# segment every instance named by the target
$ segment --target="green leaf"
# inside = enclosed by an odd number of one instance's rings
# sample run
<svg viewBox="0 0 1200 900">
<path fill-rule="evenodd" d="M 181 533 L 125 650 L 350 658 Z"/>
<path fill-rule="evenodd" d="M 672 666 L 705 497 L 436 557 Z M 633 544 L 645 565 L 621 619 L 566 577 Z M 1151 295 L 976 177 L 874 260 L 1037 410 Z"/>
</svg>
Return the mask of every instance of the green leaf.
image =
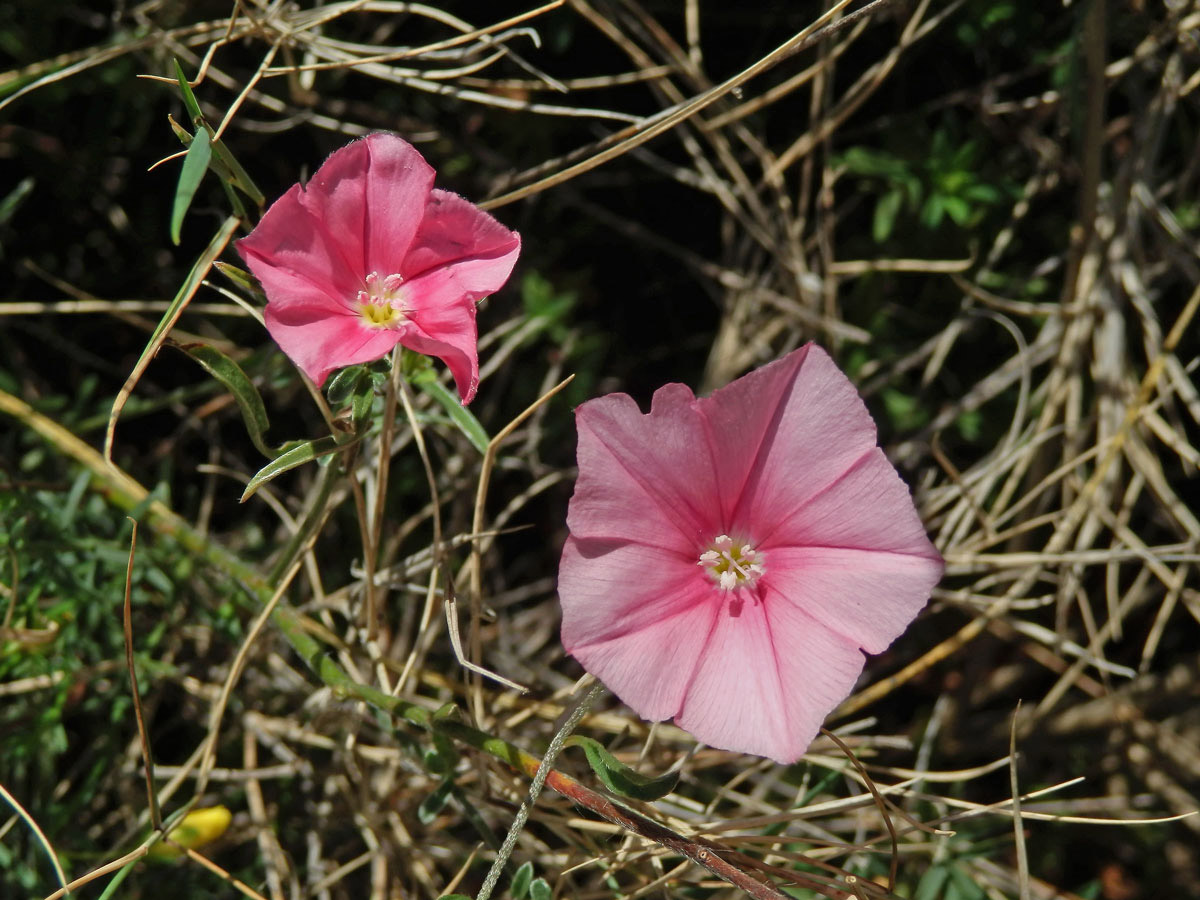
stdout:
<svg viewBox="0 0 1200 900">
<path fill-rule="evenodd" d="M 433 747 L 425 751 L 423 758 L 427 770 L 434 774 L 446 775 L 452 772 L 459 758 L 458 753 L 452 741 L 440 732 L 432 731 Z"/>
<path fill-rule="evenodd" d="M 892 189 L 880 197 L 876 205 L 873 219 L 872 234 L 876 243 L 883 243 L 891 234 L 903 200 L 903 195 L 899 189 Z"/>
<path fill-rule="evenodd" d="M 511 881 L 509 889 L 510 896 L 515 900 L 524 900 L 528 893 L 533 877 L 533 865 L 531 861 L 527 861 L 518 868 Z"/>
<path fill-rule="evenodd" d="M 179 246 L 182 222 L 207 169 L 211 155 L 210 139 L 207 129 L 199 127 L 187 151 L 176 189 L 170 225 L 171 242 Z"/>
<path fill-rule="evenodd" d="M 921 221 L 924 226 L 929 229 L 936 229 L 940 224 L 944 215 L 943 196 L 936 194 L 932 194 L 926 201 L 922 208 L 920 216 Z"/>
<path fill-rule="evenodd" d="M 186 76 L 178 59 L 173 59 L 177 80 L 181 88 L 182 98 L 190 118 L 194 122 L 198 119 L 203 119 L 202 114 L 197 101 Z"/>
<path fill-rule="evenodd" d="M 962 196 L 967 199 L 986 204 L 995 204 L 1000 203 L 1003 199 L 1002 191 L 991 185 L 980 183 L 974 183 L 969 186 L 962 192 Z"/>
<path fill-rule="evenodd" d="M 269 422 L 263 401 L 255 386 L 236 362 L 214 347 L 204 344 L 176 344 L 230 391 L 238 405 L 249 435 L 256 448 L 268 458 L 274 458 L 280 453 L 265 442 L 265 433 L 269 427 Z"/>
<path fill-rule="evenodd" d="M 183 284 L 165 311 L 133 369 L 115 398 L 106 428 L 105 443 L 105 456 L 110 455 L 117 421 L 130 395 L 149 363 L 158 352 L 169 332 L 206 277 L 216 258 L 223 251 L 239 224 L 239 218 L 228 217 L 191 269 Z"/>
<path fill-rule="evenodd" d="M 437 899 L 439 900 L 474 900 L 470 896 L 456 893 L 453 894 L 443 895 Z"/>
<path fill-rule="evenodd" d="M 912 900 L 938 900 L 949 877 L 949 868 L 944 865 L 936 865 L 926 870 L 917 886 Z"/>
<path fill-rule="evenodd" d="M 946 900 L 956 897 L 962 900 L 987 900 L 987 896 L 983 890 L 975 881 L 968 872 L 963 869 L 958 863 L 953 863 L 949 866 L 950 874 L 950 880 L 946 890 Z"/>
<path fill-rule="evenodd" d="M 260 209 L 265 205 L 265 197 L 247 173 L 221 140 L 212 142 L 211 149 L 220 165 L 214 166 L 227 183 L 236 187 L 253 200 Z M 179 62 L 176 58 L 174 62 L 177 80 L 181 89 L 182 97 L 190 118 L 197 131 L 208 129 L 197 101 Z"/>
<path fill-rule="evenodd" d="M 24 200 L 32 190 L 35 184 L 35 179 L 31 176 L 27 176 L 17 183 L 15 188 L 0 201 L 0 225 L 8 222 Z"/>
<path fill-rule="evenodd" d="M 265 294 L 255 278 L 249 272 L 236 266 L 218 260 L 213 266 L 238 287 L 264 303 L 266 302 Z"/>
<path fill-rule="evenodd" d="M 575 734 L 566 741 L 566 746 L 580 746 L 584 750 L 591 768 L 608 789 L 618 794 L 645 801 L 657 800 L 673 791 L 679 779 L 679 772 L 670 772 L 658 777 L 647 776 L 637 772 L 619 762 L 596 740 Z"/>
<path fill-rule="evenodd" d="M 840 161 L 842 166 L 851 173 L 864 176 L 873 176 L 891 179 L 900 177 L 905 173 L 907 167 L 904 161 L 888 153 L 863 147 L 851 147 L 843 154 Z"/>
<path fill-rule="evenodd" d="M 213 152 L 222 165 L 230 172 L 230 184 L 234 185 L 253 201 L 261 210 L 265 203 L 265 196 L 231 152 L 220 139 L 213 143 Z"/>
<path fill-rule="evenodd" d="M 435 372 L 431 369 L 424 369 L 412 376 L 412 383 L 436 400 L 443 408 L 454 423 L 480 453 L 485 453 L 490 439 L 486 431 L 476 417 L 462 405 L 457 394 L 448 389 L 438 380 Z"/>
<path fill-rule="evenodd" d="M 960 228 L 968 225 L 972 217 L 973 211 L 971 205 L 961 197 L 955 196 L 945 196 L 942 201 L 946 213 Z"/>
<path fill-rule="evenodd" d="M 438 816 L 449 800 L 454 785 L 453 778 L 448 776 L 422 801 L 418 808 L 417 813 L 418 820 L 423 824 L 428 825 Z"/>
<path fill-rule="evenodd" d="M 551 900 L 552 894 L 552 889 L 548 882 L 542 878 L 536 878 L 530 883 L 529 893 L 531 900 Z"/>
<path fill-rule="evenodd" d="M 347 446 L 358 438 L 347 439 L 331 435 L 316 440 L 304 442 L 285 451 L 257 472 L 248 483 L 239 502 L 245 502 L 259 487 L 283 473 Z"/>
</svg>

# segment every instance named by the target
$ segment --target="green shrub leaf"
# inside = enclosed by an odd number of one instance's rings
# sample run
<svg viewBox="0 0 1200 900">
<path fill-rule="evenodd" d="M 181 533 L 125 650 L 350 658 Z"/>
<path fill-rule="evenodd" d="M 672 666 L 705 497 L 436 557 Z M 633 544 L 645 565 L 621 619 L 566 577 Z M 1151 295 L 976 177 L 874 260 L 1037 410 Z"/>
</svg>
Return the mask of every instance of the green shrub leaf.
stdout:
<svg viewBox="0 0 1200 900">
<path fill-rule="evenodd" d="M 265 441 L 265 433 L 270 426 L 264 403 L 256 387 L 236 362 L 214 347 L 204 343 L 175 344 L 190 356 L 231 392 L 238 406 L 249 435 L 256 448 L 268 458 L 279 456 L 279 451 L 271 448 Z"/>
<path fill-rule="evenodd" d="M 417 811 L 417 817 L 422 824 L 428 825 L 438 816 L 449 800 L 454 784 L 452 776 L 447 776 L 440 783 L 420 804 Z"/>
<path fill-rule="evenodd" d="M 432 369 L 423 369 L 412 376 L 410 381 L 440 404 L 454 423 L 480 453 L 485 453 L 490 439 L 486 431 L 476 417 L 462 405 L 457 395 L 441 383 Z"/>
<path fill-rule="evenodd" d="M 533 867 L 532 862 L 527 861 L 518 868 L 512 879 L 509 890 L 510 896 L 515 900 L 523 900 L 528 895 L 531 883 L 533 879 Z"/>
<path fill-rule="evenodd" d="M 278 456 L 255 474 L 248 483 L 239 502 L 244 502 L 257 491 L 259 487 L 285 472 L 326 455 L 348 445 L 359 438 L 347 439 L 332 435 L 320 439 L 304 442 L 292 447 Z"/>
<path fill-rule="evenodd" d="M 211 155 L 210 137 L 207 129 L 199 127 L 187 151 L 176 189 L 170 225 L 170 234 L 173 244 L 179 246 L 182 222 L 207 169 Z"/>
<path fill-rule="evenodd" d="M 567 740 L 566 746 L 579 746 L 584 750 L 591 768 L 609 790 L 621 795 L 644 801 L 656 800 L 672 792 L 678 782 L 679 773 L 672 772 L 656 777 L 647 776 L 637 772 L 619 762 L 596 740 L 575 734 Z"/>
<path fill-rule="evenodd" d="M 872 231 L 874 240 L 878 243 L 882 243 L 891 235 L 903 198 L 902 192 L 898 189 L 892 189 L 881 196 L 877 202 L 874 213 Z"/>
</svg>

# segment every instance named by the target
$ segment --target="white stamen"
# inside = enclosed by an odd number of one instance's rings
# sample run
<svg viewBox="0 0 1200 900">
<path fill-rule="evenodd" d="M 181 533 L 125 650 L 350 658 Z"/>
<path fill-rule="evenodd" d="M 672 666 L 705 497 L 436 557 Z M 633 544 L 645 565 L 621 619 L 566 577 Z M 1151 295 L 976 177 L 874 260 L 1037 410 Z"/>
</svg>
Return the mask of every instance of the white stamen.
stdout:
<svg viewBox="0 0 1200 900">
<path fill-rule="evenodd" d="M 764 560 L 766 555 L 757 551 L 747 542 L 736 541 L 728 535 L 723 534 L 715 537 L 707 549 L 699 555 L 698 564 L 709 570 L 710 574 L 723 590 L 732 590 L 740 586 L 751 587 L 765 572 Z"/>
</svg>

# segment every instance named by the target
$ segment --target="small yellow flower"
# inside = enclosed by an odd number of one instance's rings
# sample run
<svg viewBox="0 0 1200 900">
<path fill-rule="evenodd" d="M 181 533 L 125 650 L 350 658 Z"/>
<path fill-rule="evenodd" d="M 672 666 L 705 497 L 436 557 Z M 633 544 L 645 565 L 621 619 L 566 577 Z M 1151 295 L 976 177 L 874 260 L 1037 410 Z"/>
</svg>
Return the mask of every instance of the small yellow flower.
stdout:
<svg viewBox="0 0 1200 900">
<path fill-rule="evenodd" d="M 198 849 L 220 838 L 228 828 L 232 818 L 231 811 L 222 805 L 192 810 L 168 833 L 168 840 L 181 847 Z M 151 847 L 148 854 L 151 858 L 162 859 L 170 859 L 182 856 L 182 850 L 165 842 L 159 842 Z"/>
</svg>

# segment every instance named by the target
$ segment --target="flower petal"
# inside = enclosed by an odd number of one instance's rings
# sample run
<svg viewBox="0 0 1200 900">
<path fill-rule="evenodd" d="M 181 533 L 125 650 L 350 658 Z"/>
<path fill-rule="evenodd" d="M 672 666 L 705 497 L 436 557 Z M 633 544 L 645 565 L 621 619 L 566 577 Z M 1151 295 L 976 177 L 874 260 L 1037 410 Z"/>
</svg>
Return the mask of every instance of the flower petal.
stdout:
<svg viewBox="0 0 1200 900">
<path fill-rule="evenodd" d="M 391 274 L 404 274 L 407 255 L 421 224 L 430 195 L 435 175 L 434 170 L 411 144 L 393 134 L 378 133 L 370 135 L 359 142 L 369 155 L 364 198 L 365 244 L 364 273 L 377 272 L 381 278 Z"/>
<path fill-rule="evenodd" d="M 563 608 L 562 640 L 567 651 L 641 716 L 658 722 L 677 715 L 722 597 L 698 567 L 648 547 L 602 541 L 580 541 L 570 537 L 564 549 L 559 578 L 559 590 Z"/>
<path fill-rule="evenodd" d="M 294 301 L 286 304 L 270 302 L 264 311 L 264 322 L 270 335 L 293 362 L 319 387 L 323 385 L 330 372 L 335 369 L 380 358 L 395 346 L 401 336 L 398 330 L 365 327 L 357 315 L 343 312 L 331 313 L 327 304 L 318 300 L 312 302 Z"/>
<path fill-rule="evenodd" d="M 942 560 L 918 555 L 832 547 L 791 547 L 772 549 L 769 554 L 770 574 L 762 580 L 765 589 L 772 593 L 771 603 L 789 604 L 801 609 L 852 645 L 874 654 L 883 652 L 907 627 L 926 604 L 932 587 L 939 581 L 943 570 Z"/>
<path fill-rule="evenodd" d="M 758 541 L 795 508 L 833 483 L 876 444 L 876 428 L 856 389 L 819 346 L 809 344 L 713 393 L 703 407 L 712 427 L 713 453 L 723 479 L 742 486 L 733 519 L 736 524 L 753 523 Z"/>
<path fill-rule="evenodd" d="M 759 602 L 746 591 L 720 611 L 676 723 L 710 746 L 765 756 L 785 764 L 793 762 L 804 753 L 828 713 L 849 694 L 865 662 L 861 652 L 797 608 L 770 598 Z"/>
<path fill-rule="evenodd" d="M 402 290 L 407 312 L 410 320 L 400 343 L 414 351 L 441 359 L 451 371 L 463 404 L 470 403 L 475 394 L 479 378 L 475 303 L 471 299 L 463 297 L 448 269 L 436 269 L 405 284 Z"/>
<path fill-rule="evenodd" d="M 348 268 L 345 248 L 335 241 L 319 219 L 313 217 L 303 200 L 303 189 L 295 185 L 270 207 L 251 234 L 236 243 L 236 247 L 252 272 L 262 285 L 270 301 L 276 303 L 304 302 L 311 303 L 320 295 L 331 312 L 350 303 L 361 288 L 362 272 Z"/>
<path fill-rule="evenodd" d="M 626 394 L 613 394 L 584 403 L 576 411 L 579 475 L 568 511 L 567 524 L 573 536 L 627 540 L 697 556 L 709 540 L 723 532 L 716 479 L 702 419 L 691 391 L 684 385 L 668 384 L 655 393 L 650 414 L 643 415 L 634 401 Z"/>
<path fill-rule="evenodd" d="M 799 507 L 762 540 L 761 548 L 768 554 L 770 586 L 848 640 L 872 653 L 880 653 L 903 631 L 923 607 L 945 568 L 940 556 L 929 540 L 906 487 L 880 448 L 873 448 L 834 484 Z"/>
<path fill-rule="evenodd" d="M 455 274 L 464 294 L 476 300 L 497 290 L 505 283 L 516 261 L 520 248 L 520 236 L 502 225 L 494 218 L 457 194 L 435 188 L 430 193 L 419 228 L 404 260 L 404 270 L 397 270 L 407 278 L 416 277 L 431 269 L 454 264 Z"/>
</svg>

